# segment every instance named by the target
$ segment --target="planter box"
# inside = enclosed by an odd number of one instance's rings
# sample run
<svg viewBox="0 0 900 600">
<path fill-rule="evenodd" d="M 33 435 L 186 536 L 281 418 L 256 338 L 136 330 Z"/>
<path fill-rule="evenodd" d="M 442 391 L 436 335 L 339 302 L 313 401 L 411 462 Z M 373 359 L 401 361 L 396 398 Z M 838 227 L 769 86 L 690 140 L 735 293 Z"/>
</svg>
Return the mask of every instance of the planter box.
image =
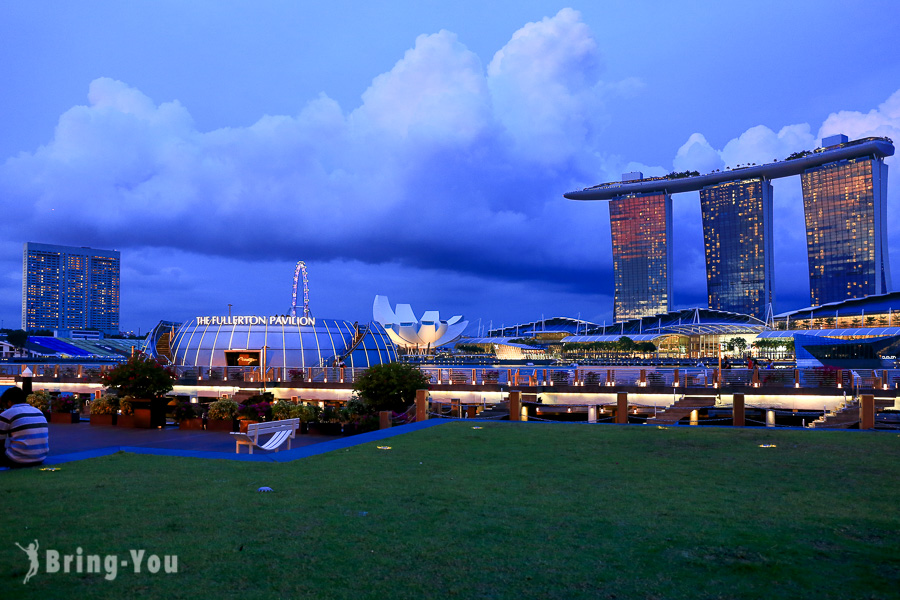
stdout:
<svg viewBox="0 0 900 600">
<path fill-rule="evenodd" d="M 100 425 L 111 426 L 116 424 L 116 419 L 117 415 L 109 414 L 99 414 L 95 415 L 93 413 L 90 417 L 90 425 Z"/>
<path fill-rule="evenodd" d="M 117 415 L 117 426 L 121 427 L 132 428 L 137 427 L 136 421 L 136 417 L 133 415 Z"/>
<path fill-rule="evenodd" d="M 310 425 L 309 434 L 315 434 L 331 436 L 337 436 L 341 435 L 341 425 L 338 423 L 314 423 Z"/>
<path fill-rule="evenodd" d="M 209 431 L 221 431 L 230 432 L 235 431 L 234 423 L 234 419 L 207 419 L 206 424 L 206 429 Z"/>
<path fill-rule="evenodd" d="M 179 429 L 202 430 L 203 428 L 203 418 L 191 418 L 181 420 L 178 425 Z"/>
<path fill-rule="evenodd" d="M 240 419 L 239 422 L 239 431 L 242 433 L 246 433 L 249 424 L 254 423 L 259 423 L 259 421 L 246 419 Z"/>
<path fill-rule="evenodd" d="M 133 399 L 131 403 L 134 410 L 134 426 L 140 428 L 153 428 L 165 426 L 165 417 L 168 404 L 170 400 L 169 398 L 159 398 L 155 399 Z"/>
<path fill-rule="evenodd" d="M 71 424 L 80 422 L 80 413 L 66 413 L 52 412 L 50 414 L 50 418 L 49 422 L 56 424 L 57 423 L 62 423 Z"/>
</svg>

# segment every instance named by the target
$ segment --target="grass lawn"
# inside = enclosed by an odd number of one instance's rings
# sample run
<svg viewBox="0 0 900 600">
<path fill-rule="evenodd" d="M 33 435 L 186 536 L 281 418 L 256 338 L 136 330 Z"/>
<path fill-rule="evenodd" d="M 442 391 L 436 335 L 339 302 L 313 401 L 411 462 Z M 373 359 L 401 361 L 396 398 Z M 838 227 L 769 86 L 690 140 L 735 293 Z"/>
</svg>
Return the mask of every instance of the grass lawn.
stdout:
<svg viewBox="0 0 900 600">
<path fill-rule="evenodd" d="M 0 473 L 0 584 L 3 598 L 440 598 L 900 598 L 900 436 L 893 433 L 537 424 L 457 422 L 286 464 L 241 462 L 121 454 L 61 465 L 58 472 L 31 470 Z M 44 550 L 75 555 L 80 546 L 83 553 L 129 559 L 130 549 L 178 557 L 178 574 L 149 573 L 119 566 L 112 582 L 101 573 L 46 573 Z M 41 570 L 24 586 L 28 558 L 13 542 L 26 545 L 39 540 Z M 259 486 L 272 486 L 274 493 L 257 493 Z"/>
</svg>

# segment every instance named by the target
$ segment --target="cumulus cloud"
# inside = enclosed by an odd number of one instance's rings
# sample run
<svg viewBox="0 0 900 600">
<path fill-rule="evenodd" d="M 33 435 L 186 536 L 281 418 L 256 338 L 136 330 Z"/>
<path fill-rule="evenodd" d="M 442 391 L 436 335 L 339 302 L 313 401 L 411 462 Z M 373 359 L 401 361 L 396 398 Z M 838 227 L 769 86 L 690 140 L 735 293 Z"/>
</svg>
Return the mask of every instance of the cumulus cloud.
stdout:
<svg viewBox="0 0 900 600">
<path fill-rule="evenodd" d="M 588 27 L 580 21 L 580 13 L 571 9 L 563 9 L 555 17 L 528 24 L 515 33 L 509 43 L 496 53 L 488 67 L 488 83 L 498 118 L 513 141 L 515 149 L 520 156 L 539 163 L 556 163 L 584 150 L 586 143 L 592 140 L 600 123 L 598 119 L 602 113 L 599 75 L 601 62 L 596 42 Z"/>
<path fill-rule="evenodd" d="M 442 267 L 547 279 L 598 268 L 600 258 L 564 242 L 556 252 L 539 245 L 500 244 L 487 254 L 479 246 L 502 231 L 528 237 L 570 216 L 559 182 L 592 180 L 597 174 L 572 165 L 571 157 L 582 152 L 595 124 L 601 59 L 595 41 L 578 13 L 566 8 L 553 17 L 525 25 L 497 52 L 488 68 L 449 31 L 420 36 L 393 68 L 374 79 L 356 108 L 348 112 L 324 94 L 310 101 L 298 115 L 265 116 L 250 126 L 199 132 L 187 108 L 175 101 L 158 103 L 124 82 L 101 77 L 90 84 L 87 105 L 73 107 L 60 117 L 54 136 L 45 146 L 7 160 L 0 170 L 0 192 L 16 216 L 18 227 L 42 231 L 44 239 L 113 247 L 165 247 L 202 254 L 274 260 L 300 256 L 313 260 L 353 260 Z M 541 271 L 523 271 L 523 254 Z"/>
<path fill-rule="evenodd" d="M 673 164 L 676 171 L 694 170 L 705 173 L 722 168 L 724 164 L 719 152 L 714 149 L 703 135 L 699 133 L 694 133 L 689 138 L 678 150 L 674 159 Z"/>
</svg>

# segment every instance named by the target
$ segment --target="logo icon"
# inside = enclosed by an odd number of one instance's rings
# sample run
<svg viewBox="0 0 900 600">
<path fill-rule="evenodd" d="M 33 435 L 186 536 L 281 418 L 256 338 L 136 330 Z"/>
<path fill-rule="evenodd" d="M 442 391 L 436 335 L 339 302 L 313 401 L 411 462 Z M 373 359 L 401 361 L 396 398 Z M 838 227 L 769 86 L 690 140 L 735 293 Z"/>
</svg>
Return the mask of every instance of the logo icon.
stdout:
<svg viewBox="0 0 900 600">
<path fill-rule="evenodd" d="M 26 584 L 31 577 L 38 573 L 39 563 L 38 552 L 39 544 L 36 538 L 33 543 L 28 544 L 27 548 L 22 546 L 17 542 L 14 544 L 26 553 L 31 564 L 22 584 Z"/>
</svg>

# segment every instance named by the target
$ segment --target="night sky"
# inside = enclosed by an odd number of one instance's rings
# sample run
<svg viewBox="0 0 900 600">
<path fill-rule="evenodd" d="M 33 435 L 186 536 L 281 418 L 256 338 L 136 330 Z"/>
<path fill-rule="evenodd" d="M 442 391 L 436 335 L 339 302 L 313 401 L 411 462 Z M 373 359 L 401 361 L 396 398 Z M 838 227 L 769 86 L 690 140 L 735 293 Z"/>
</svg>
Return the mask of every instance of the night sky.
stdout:
<svg viewBox="0 0 900 600">
<path fill-rule="evenodd" d="M 376 293 L 446 317 L 463 313 L 474 329 L 562 315 L 611 322 L 613 284 L 608 212 L 605 203 L 566 201 L 561 194 L 641 169 L 646 176 L 781 160 L 794 151 L 815 148 L 823 136 L 842 132 L 852 139 L 877 135 L 900 141 L 900 8 L 895 1 L 701 2 L 593 2 L 571 7 L 542 1 L 357 3 L 161 1 L 60 2 L 7 0 L 0 5 L 0 314 L 3 328 L 21 326 L 22 244 L 28 241 L 121 250 L 121 327 L 145 332 L 159 321 L 223 314 L 281 314 L 289 311 L 294 263 L 307 262 L 313 315 L 368 321 Z M 775 181 L 776 313 L 809 305 L 800 180 Z M 674 308 L 707 305 L 698 194 L 675 195 Z M 900 275 L 897 158 L 892 157 L 889 180 L 889 244 L 896 280 Z"/>
</svg>

